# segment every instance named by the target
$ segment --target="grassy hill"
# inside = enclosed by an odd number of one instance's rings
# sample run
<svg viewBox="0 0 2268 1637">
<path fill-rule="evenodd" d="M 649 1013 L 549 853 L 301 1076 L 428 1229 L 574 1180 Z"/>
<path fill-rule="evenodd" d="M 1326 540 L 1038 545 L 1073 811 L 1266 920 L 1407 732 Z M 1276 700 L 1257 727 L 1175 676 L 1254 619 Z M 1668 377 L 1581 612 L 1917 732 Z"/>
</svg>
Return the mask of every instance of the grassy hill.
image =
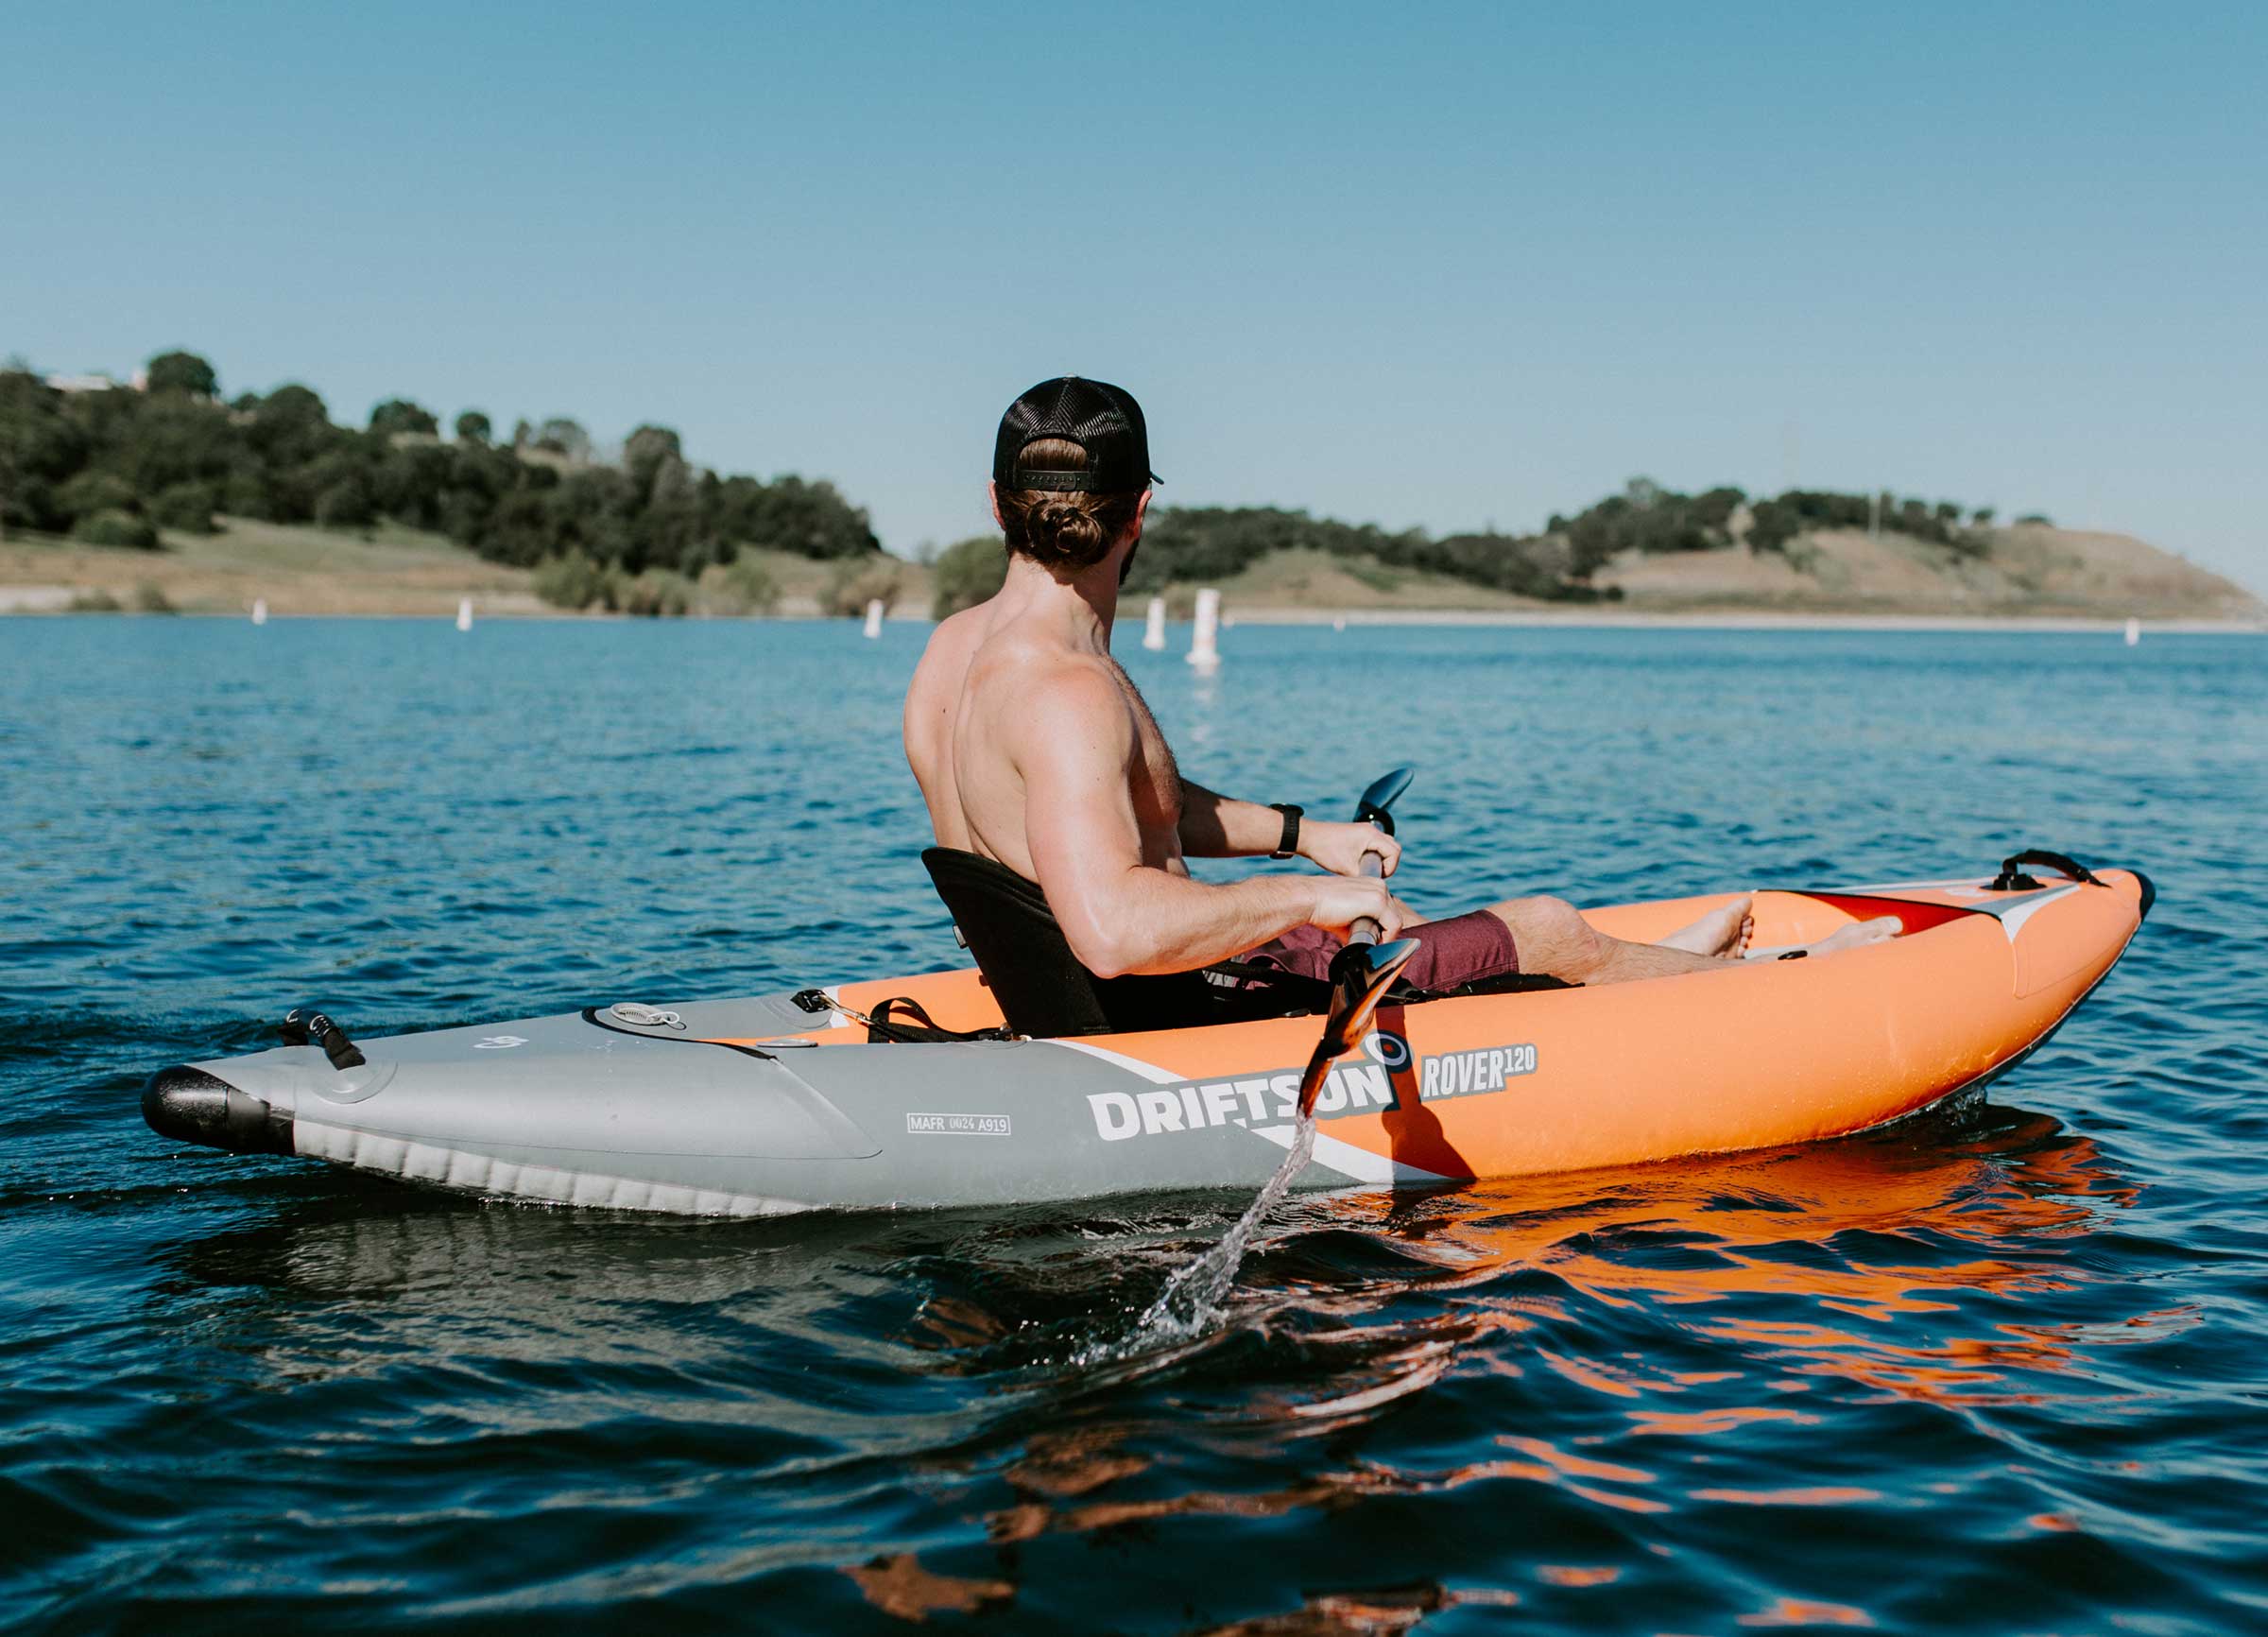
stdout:
<svg viewBox="0 0 2268 1637">
<path fill-rule="evenodd" d="M 110 548 L 57 537 L 12 532 L 0 545 L 0 609 L 56 610 L 73 606 L 163 606 L 183 612 L 237 613 L 265 597 L 273 613 L 453 615 L 460 598 L 471 595 L 478 612 L 524 613 L 541 611 L 527 572 L 486 561 L 438 535 L 387 524 L 359 534 L 225 518 L 223 531 L 211 535 L 165 532 L 162 551 Z"/>
<path fill-rule="evenodd" d="M 1329 611 L 1397 610 L 1401 611 L 1535 609 L 1555 606 L 1434 573 L 1383 563 L 1368 556 L 1342 557 L 1309 547 L 1294 547 L 1268 554 L 1235 575 L 1214 581 L 1228 608 L 1280 608 Z M 1182 618 L 1194 601 L 1196 584 L 1174 582 L 1165 591 L 1171 611 Z"/>
<path fill-rule="evenodd" d="M 223 517 L 221 532 L 210 535 L 164 531 L 161 551 L 103 547 L 58 536 L 12 531 L 0 544 L 0 612 L 46 612 L 83 608 L 237 615 L 264 598 L 273 615 L 453 616 L 461 598 L 471 597 L 477 616 L 561 614 L 537 594 L 535 572 L 489 561 L 441 536 L 388 523 L 352 533 Z M 745 551 L 780 592 L 776 612 L 790 616 L 819 614 L 833 584 L 836 566 L 784 551 Z M 926 568 L 886 558 L 901 584 L 893 608 L 900 614 L 926 612 L 930 593 Z M 696 589 L 696 612 L 709 612 Z"/>
<path fill-rule="evenodd" d="M 1753 552 L 1742 546 L 1652 555 L 1622 552 L 1594 577 L 1601 588 L 1618 588 L 1625 610 L 1702 612 L 1780 611 L 1792 612 L 2225 620 L 2253 623 L 2268 620 L 2268 605 L 2226 579 L 2131 537 L 2023 524 L 1988 530 L 1989 549 L 1980 554 L 1887 530 L 1876 537 L 1862 529 L 1826 529 L 1798 535 L 1780 552 Z"/>
</svg>

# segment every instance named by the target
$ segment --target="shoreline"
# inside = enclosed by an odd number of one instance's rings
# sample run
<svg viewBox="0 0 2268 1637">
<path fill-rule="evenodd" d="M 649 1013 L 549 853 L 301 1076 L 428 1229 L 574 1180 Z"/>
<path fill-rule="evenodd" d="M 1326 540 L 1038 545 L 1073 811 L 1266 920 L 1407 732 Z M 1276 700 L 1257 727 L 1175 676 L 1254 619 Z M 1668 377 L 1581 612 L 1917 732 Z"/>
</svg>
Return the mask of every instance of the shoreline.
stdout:
<svg viewBox="0 0 2268 1637">
<path fill-rule="evenodd" d="M 1953 632 L 2025 631 L 2070 634 L 2123 634 L 2127 616 L 2074 614 L 1980 614 L 1819 612 L 1765 610 L 1654 611 L 1588 607 L 1578 610 L 1405 611 L 1401 610 L 1332 611 L 1280 608 L 1224 609 L 1224 625 L 1452 626 L 1590 629 L 1647 629 L 1928 631 Z M 2188 616 L 2137 617 L 2145 634 L 2268 635 L 2268 621 Z"/>
<path fill-rule="evenodd" d="M 2123 635 L 2123 617 L 2078 615 L 1868 613 L 1757 611 L 1334 610 L 1260 607 L 1224 610 L 1223 629 L 1246 626 L 1414 627 L 1598 629 L 1666 629 Z M 0 618 L 116 618 L 250 622 L 246 612 L 197 609 L 151 611 L 72 609 L 61 598 L 8 596 L 10 591 L 53 592 L 67 588 L 0 587 Z M 2268 621 L 2190 617 L 2139 618 L 2142 635 L 2268 636 Z M 477 622 L 649 623 L 649 616 L 518 607 L 486 608 L 474 596 Z M 454 622 L 456 610 L 453 606 L 431 611 L 269 611 L 269 623 L 336 620 Z M 738 622 L 857 625 L 852 617 L 800 612 L 770 614 L 677 616 L 683 623 Z M 891 626 L 935 624 L 927 612 L 893 611 L 885 617 Z M 1140 616 L 1122 612 L 1118 625 L 1140 627 Z"/>
</svg>

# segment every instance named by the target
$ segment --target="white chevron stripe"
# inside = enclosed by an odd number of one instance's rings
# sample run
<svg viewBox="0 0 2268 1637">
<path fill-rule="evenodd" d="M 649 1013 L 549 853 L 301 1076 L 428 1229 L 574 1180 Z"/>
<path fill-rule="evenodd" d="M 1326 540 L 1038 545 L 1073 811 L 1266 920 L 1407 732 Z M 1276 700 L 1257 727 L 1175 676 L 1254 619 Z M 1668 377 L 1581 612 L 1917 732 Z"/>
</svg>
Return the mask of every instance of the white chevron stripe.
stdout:
<svg viewBox="0 0 2268 1637">
<path fill-rule="evenodd" d="M 1986 911 L 1996 915 L 2010 943 L 2015 943 L 2020 926 L 2035 913 L 2045 905 L 2079 890 L 2079 884 L 2039 893 L 2029 897 L 2005 908 Z"/>
<path fill-rule="evenodd" d="M 1134 1074 L 1155 1084 L 1178 1084 L 1187 1077 L 1135 1059 L 1074 1039 L 1058 1038 L 1048 1043 L 1083 1053 Z"/>
<path fill-rule="evenodd" d="M 1383 1184 L 1443 1182 L 1455 1180 L 1423 1168 L 1412 1166 L 1317 1131 L 1313 1159 L 1354 1180 Z M 1294 1142 L 1294 1128 L 1290 1125 L 1252 1128 L 1257 1133 L 1288 1150 Z"/>
</svg>

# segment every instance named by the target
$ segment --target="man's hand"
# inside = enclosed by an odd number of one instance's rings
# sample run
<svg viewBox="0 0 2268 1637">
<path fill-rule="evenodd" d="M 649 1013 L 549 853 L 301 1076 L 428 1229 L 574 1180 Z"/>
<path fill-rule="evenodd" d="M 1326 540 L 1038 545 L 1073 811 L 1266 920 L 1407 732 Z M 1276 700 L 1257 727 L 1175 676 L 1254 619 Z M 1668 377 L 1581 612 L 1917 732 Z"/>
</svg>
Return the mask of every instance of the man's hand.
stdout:
<svg viewBox="0 0 2268 1637">
<path fill-rule="evenodd" d="M 1310 922 L 1345 941 L 1354 921 L 1367 917 L 1380 922 L 1380 939 L 1389 940 L 1397 937 L 1400 929 L 1417 919 L 1410 908 L 1387 890 L 1382 881 L 1362 877 L 1333 876 L 1314 879 L 1314 901 L 1309 918 Z"/>
<path fill-rule="evenodd" d="M 1397 840 L 1368 823 L 1301 820 L 1297 853 L 1325 870 L 1341 876 L 1360 876 L 1362 853 L 1374 851 L 1382 855 L 1383 875 L 1392 876 L 1399 864 L 1400 846 Z"/>
</svg>

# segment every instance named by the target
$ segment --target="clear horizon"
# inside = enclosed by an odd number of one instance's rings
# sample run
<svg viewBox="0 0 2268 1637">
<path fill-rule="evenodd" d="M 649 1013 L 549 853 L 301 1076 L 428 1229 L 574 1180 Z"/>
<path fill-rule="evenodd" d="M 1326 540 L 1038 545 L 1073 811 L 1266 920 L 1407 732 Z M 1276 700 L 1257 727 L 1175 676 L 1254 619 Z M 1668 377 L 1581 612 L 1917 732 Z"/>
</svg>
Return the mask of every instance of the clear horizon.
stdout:
<svg viewBox="0 0 2268 1637">
<path fill-rule="evenodd" d="M 255 7 L 218 15 L 102 4 L 10 22 L 17 68 L 0 123 L 14 162 L 0 187 L 0 350 L 46 370 L 125 372 L 175 345 L 212 359 L 229 394 L 304 381 L 350 423 L 390 396 L 511 422 L 567 413 L 609 442 L 647 420 L 673 426 L 703 465 L 833 479 L 901 554 L 980 531 L 992 423 L 1022 387 L 1066 370 L 1121 381 L 1145 404 L 1164 504 L 1282 505 L 1392 527 L 1533 529 L 1643 474 L 1673 487 L 1882 489 L 2134 534 L 2268 593 L 2268 534 L 2247 479 L 2265 445 L 2268 115 L 2253 83 L 2268 17 L 2241 8 L 1948 9 L 1890 22 L 1770 7 L 1538 17 L 1460 4 L 1410 12 L 1202 9 L 1001 11 L 674 7 L 655 12 L 392 7 L 349 16 Z"/>
</svg>

